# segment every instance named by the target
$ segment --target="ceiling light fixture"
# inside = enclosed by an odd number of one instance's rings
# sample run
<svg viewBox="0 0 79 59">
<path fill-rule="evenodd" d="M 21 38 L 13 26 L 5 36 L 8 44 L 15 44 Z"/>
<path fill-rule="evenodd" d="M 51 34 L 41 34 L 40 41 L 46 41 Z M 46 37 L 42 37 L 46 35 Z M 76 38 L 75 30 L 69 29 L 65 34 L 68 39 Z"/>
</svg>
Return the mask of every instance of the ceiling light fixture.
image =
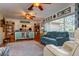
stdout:
<svg viewBox="0 0 79 59">
<path fill-rule="evenodd" d="M 28 14 L 24 17 L 26 17 L 26 19 L 32 19 L 32 17 Z"/>
<path fill-rule="evenodd" d="M 29 10 L 33 10 L 33 7 L 39 8 L 42 12 L 43 8 L 41 3 L 40 3 L 32 3 L 32 5 L 27 9 Z"/>
<path fill-rule="evenodd" d="M 20 16 L 24 17 L 26 19 L 33 19 L 35 17 L 35 13 L 33 11 L 29 11 L 25 12 L 26 11 L 21 11 L 21 12 Z"/>
<path fill-rule="evenodd" d="M 33 3 L 34 8 L 35 7 L 39 7 L 40 5 L 40 3 Z"/>
</svg>

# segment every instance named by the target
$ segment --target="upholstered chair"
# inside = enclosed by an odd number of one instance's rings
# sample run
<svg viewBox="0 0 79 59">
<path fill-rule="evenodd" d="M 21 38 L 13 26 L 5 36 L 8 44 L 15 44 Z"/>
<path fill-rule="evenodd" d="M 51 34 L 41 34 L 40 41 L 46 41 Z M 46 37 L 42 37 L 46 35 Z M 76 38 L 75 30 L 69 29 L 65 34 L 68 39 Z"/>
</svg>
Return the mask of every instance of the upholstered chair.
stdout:
<svg viewBox="0 0 79 59">
<path fill-rule="evenodd" d="M 0 56 L 9 56 L 9 48 L 7 44 L 5 47 L 0 46 Z M 0 36 L 0 44 L 2 44 L 3 36 L 4 36 L 1 31 Z"/>
<path fill-rule="evenodd" d="M 45 56 L 79 56 L 79 27 L 75 32 L 74 38 L 75 37 L 74 41 L 67 41 L 62 45 L 64 46 L 59 47 L 51 44 L 46 46 L 44 49 L 43 54 Z"/>
</svg>

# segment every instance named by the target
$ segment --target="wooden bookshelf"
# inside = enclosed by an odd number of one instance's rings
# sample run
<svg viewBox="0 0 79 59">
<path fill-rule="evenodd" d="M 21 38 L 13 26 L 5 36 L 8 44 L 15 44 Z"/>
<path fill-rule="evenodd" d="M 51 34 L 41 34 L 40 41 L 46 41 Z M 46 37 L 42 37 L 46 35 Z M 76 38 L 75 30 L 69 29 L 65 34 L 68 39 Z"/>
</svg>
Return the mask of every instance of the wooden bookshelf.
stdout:
<svg viewBox="0 0 79 59">
<path fill-rule="evenodd" d="M 7 41 L 10 42 L 14 42 L 15 41 L 14 30 L 14 23 L 15 22 L 7 21 L 5 23 L 5 39 L 9 40 Z"/>
</svg>

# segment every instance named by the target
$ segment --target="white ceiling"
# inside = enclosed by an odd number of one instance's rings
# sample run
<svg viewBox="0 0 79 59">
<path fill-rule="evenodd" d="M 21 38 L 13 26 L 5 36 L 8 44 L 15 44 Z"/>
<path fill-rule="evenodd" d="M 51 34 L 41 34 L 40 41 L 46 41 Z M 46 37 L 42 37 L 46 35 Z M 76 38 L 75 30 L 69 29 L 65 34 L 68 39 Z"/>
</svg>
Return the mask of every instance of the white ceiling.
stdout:
<svg viewBox="0 0 79 59">
<path fill-rule="evenodd" d="M 30 3 L 0 3 L 0 14 L 1 14 L 7 17 L 12 18 L 21 18 L 21 17 L 16 15 L 16 14 L 20 14 L 20 11 L 27 11 L 27 8 L 32 4 Z M 72 4 L 73 3 L 53 3 L 51 4 L 43 4 L 43 6 L 44 10 L 42 11 L 38 10 L 40 9 L 34 8 L 33 7 L 34 10 L 33 11 L 35 12 L 35 16 L 41 18 L 45 18 L 51 15 L 64 8 Z"/>
</svg>

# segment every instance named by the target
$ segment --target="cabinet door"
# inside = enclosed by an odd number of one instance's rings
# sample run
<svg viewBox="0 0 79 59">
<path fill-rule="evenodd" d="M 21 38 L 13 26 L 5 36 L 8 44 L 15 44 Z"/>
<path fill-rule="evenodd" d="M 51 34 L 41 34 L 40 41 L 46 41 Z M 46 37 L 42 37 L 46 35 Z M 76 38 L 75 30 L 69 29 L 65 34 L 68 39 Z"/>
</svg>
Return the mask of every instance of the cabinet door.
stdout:
<svg viewBox="0 0 79 59">
<path fill-rule="evenodd" d="M 34 32 L 29 32 L 28 36 L 29 38 L 34 39 Z"/>
<path fill-rule="evenodd" d="M 22 36 L 21 32 L 15 32 L 15 40 L 23 38 L 22 37 Z"/>
</svg>

